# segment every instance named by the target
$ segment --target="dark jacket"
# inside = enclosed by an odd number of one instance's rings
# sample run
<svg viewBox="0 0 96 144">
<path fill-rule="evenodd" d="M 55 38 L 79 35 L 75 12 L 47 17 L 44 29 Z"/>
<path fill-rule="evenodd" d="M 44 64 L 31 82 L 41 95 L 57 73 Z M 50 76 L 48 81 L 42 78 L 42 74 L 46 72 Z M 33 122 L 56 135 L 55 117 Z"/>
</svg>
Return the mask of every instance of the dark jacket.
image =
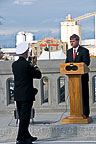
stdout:
<svg viewBox="0 0 96 144">
<path fill-rule="evenodd" d="M 73 58 L 73 48 L 69 49 L 67 52 L 67 54 L 66 63 L 71 62 L 75 62 L 73 63 L 77 62 L 76 63 L 84 62 L 88 67 L 90 63 L 90 61 L 89 50 L 81 46 L 80 45 L 76 54 L 75 59 L 74 61 Z"/>
<path fill-rule="evenodd" d="M 38 91 L 37 89 L 33 87 L 33 78 L 35 78 L 40 79 L 41 77 L 41 73 L 38 67 L 33 67 L 28 61 L 27 62 L 25 58 L 21 57 L 19 59 L 12 64 L 12 69 L 14 76 L 14 84 L 15 82 L 14 91 L 14 100 L 17 101 L 30 101 L 30 100 L 34 101 L 35 99 L 35 95 L 36 95 Z"/>
<path fill-rule="evenodd" d="M 88 67 L 90 63 L 90 61 L 89 50 L 81 46 L 79 46 L 79 47 L 76 54 L 75 59 L 74 61 L 73 58 L 73 48 L 69 49 L 67 52 L 67 57 L 65 62 L 68 63 L 75 62 L 73 63 L 77 63 L 84 62 Z M 81 76 L 83 77 L 81 78 L 89 80 L 89 78 L 88 73 Z"/>
</svg>

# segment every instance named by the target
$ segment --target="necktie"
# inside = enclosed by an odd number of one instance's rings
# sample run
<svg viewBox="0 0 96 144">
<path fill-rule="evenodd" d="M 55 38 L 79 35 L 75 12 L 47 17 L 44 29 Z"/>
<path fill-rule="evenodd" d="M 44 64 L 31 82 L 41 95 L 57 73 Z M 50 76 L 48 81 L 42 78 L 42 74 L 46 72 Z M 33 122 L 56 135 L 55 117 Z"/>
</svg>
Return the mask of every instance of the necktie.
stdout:
<svg viewBox="0 0 96 144">
<path fill-rule="evenodd" d="M 76 51 L 74 48 L 73 59 L 74 60 L 75 59 Z"/>
</svg>

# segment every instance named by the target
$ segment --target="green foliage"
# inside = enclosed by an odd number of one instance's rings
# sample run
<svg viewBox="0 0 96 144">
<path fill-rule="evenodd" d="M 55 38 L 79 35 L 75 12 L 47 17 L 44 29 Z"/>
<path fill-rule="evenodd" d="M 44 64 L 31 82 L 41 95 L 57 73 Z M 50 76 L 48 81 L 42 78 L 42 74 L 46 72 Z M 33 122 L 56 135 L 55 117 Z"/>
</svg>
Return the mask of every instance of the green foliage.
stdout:
<svg viewBox="0 0 96 144">
<path fill-rule="evenodd" d="M 45 49 L 45 51 L 49 51 L 49 48 L 45 47 L 44 51 Z"/>
</svg>

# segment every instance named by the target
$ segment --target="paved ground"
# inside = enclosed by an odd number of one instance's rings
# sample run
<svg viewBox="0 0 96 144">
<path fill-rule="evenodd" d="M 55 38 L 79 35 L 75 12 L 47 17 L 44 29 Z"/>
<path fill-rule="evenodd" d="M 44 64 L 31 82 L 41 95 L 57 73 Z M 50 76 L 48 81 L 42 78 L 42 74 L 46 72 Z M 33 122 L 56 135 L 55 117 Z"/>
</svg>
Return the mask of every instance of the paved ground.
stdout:
<svg viewBox="0 0 96 144">
<path fill-rule="evenodd" d="M 92 137 L 94 138 L 90 137 L 92 138 L 82 138 L 84 139 L 80 138 L 76 138 L 70 139 L 70 137 L 68 141 L 68 139 L 61 138 L 57 139 L 51 139 L 39 140 L 33 143 L 34 144 L 64 144 L 62 143 L 67 144 L 96 144 L 96 138 Z M 4 143 L 0 143 L 1 144 L 15 144 L 15 142 L 2 142 Z M 89 139 L 90 139 L 90 140 L 89 141 Z"/>
<path fill-rule="evenodd" d="M 65 126 L 61 124 L 61 119 L 65 117 L 70 115 L 69 112 L 64 113 L 60 112 L 62 113 L 43 113 L 35 114 L 34 123 L 35 124 L 30 124 L 29 130 L 30 129 L 34 127 L 38 128 L 38 132 L 41 128 L 43 128 L 47 127 L 48 128 L 45 132 L 51 131 L 49 131 L 49 127 L 57 127 L 56 132 L 57 130 L 57 135 L 59 134 L 58 131 L 61 130 L 60 132 L 63 132 L 65 128 L 66 130 L 67 128 L 69 133 L 67 136 L 67 133 L 63 133 L 66 135 L 63 137 L 58 136 L 58 138 L 44 138 L 37 140 L 39 141 L 34 142 L 34 144 L 64 144 L 75 144 L 73 143 L 80 144 L 82 143 L 87 144 L 91 144 L 95 143 L 96 144 L 96 113 L 92 113 L 91 115 L 93 119 L 93 122 L 90 124 L 84 125 L 80 125 L 83 130 L 83 131 L 81 130 L 81 138 L 80 136 L 78 137 L 74 135 L 73 136 L 71 135 L 70 137 L 71 132 L 70 130 L 73 132 L 75 126 L 80 126 L 78 125 L 65 125 Z M 6 136 L 7 132 L 5 133 L 6 129 L 7 129 L 11 128 L 13 131 L 10 132 L 14 134 L 14 129 L 18 128 L 18 123 L 16 128 L 16 121 L 14 117 L 13 110 L 11 109 L 7 109 L 9 110 L 0 110 L 0 144 L 15 144 L 15 139 L 10 141 L 8 140 L 7 142 Z M 5 136 L 2 140 L 2 133 L 3 135 L 5 134 Z M 84 131 L 85 131 L 85 135 L 82 134 L 83 132 Z M 46 129 L 42 129 L 42 133 L 44 130 Z M 90 130 L 91 131 L 91 135 L 90 136 L 90 132 L 89 134 Z M 72 127 L 71 130 L 70 127 L 71 127 Z M 4 132 L 1 131 L 5 130 L 4 131 Z M 52 133 L 54 132 L 53 130 Z M 62 128 L 64 127 L 64 129 Z M 78 130 L 77 128 L 76 130 Z M 34 130 L 35 132 L 35 129 Z"/>
</svg>

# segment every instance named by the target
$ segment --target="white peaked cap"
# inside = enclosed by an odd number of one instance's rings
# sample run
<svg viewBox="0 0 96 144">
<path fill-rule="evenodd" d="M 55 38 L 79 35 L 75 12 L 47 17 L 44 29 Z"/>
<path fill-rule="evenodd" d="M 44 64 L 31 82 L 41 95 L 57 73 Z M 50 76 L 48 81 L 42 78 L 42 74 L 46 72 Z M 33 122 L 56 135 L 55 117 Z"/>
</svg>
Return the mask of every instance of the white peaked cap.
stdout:
<svg viewBox="0 0 96 144">
<path fill-rule="evenodd" d="M 28 47 L 28 43 L 27 42 L 23 42 L 19 44 L 16 48 L 16 54 L 22 54 L 27 51 Z"/>
</svg>

